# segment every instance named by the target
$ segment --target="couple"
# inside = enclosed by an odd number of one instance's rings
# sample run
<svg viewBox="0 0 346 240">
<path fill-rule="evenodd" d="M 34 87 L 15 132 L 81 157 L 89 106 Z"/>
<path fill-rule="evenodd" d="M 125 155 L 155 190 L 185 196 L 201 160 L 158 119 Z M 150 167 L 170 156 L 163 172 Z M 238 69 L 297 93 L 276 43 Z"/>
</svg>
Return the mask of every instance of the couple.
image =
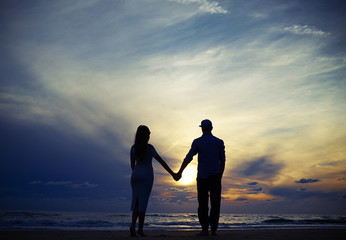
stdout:
<svg viewBox="0 0 346 240">
<path fill-rule="evenodd" d="M 148 127 L 142 125 L 138 127 L 135 138 L 135 142 L 131 149 L 130 155 L 132 172 L 131 178 L 132 196 L 132 202 L 131 206 L 132 214 L 132 222 L 130 230 L 132 236 L 136 236 L 136 230 L 135 230 L 137 219 L 139 219 L 139 224 L 137 234 L 145 237 L 143 229 L 145 214 L 154 179 L 152 164 L 153 156 L 173 178 L 177 181 L 181 178 L 183 171 L 192 160 L 194 155 L 198 154 L 198 172 L 197 176 L 198 208 L 198 216 L 202 229 L 199 235 L 209 236 L 208 228 L 210 224 L 212 236 L 216 234 L 219 219 L 221 196 L 221 180 L 225 166 L 225 149 L 223 141 L 213 136 L 211 132 L 213 128 L 210 120 L 207 119 L 202 121 L 200 126 L 203 132 L 202 136 L 194 140 L 189 151 L 181 165 L 179 172 L 174 173 L 156 151 L 154 147 L 148 143 L 150 136 L 150 131 Z M 210 192 L 211 211 L 209 216 L 208 200 Z"/>
</svg>

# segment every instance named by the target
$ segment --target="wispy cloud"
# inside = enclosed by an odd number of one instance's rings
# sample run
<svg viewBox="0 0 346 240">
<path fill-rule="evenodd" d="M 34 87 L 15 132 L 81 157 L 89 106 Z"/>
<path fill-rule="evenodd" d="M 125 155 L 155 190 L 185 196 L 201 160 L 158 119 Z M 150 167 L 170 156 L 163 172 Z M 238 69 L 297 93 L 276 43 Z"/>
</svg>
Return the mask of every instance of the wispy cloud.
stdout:
<svg viewBox="0 0 346 240">
<path fill-rule="evenodd" d="M 241 202 L 249 200 L 248 199 L 243 197 L 239 197 L 233 200 L 236 201 L 240 201 Z"/>
<path fill-rule="evenodd" d="M 330 34 L 319 29 L 314 26 L 304 25 L 292 25 L 292 26 L 284 28 L 284 32 L 285 31 L 295 34 L 300 35 L 307 35 L 322 36 L 326 36 Z"/>
<path fill-rule="evenodd" d="M 270 193 L 274 195 L 274 196 L 283 197 L 287 199 L 291 199 L 299 202 L 300 201 L 305 200 L 318 201 L 322 201 L 326 199 L 333 201 L 337 205 L 341 205 L 344 203 L 341 201 L 339 201 L 341 196 L 343 195 L 343 191 L 320 190 L 308 190 L 305 188 L 296 189 L 292 187 L 281 187 L 277 186 L 279 187 L 273 187 L 270 191 Z"/>
<path fill-rule="evenodd" d="M 32 181 L 27 184 L 35 185 L 38 184 L 42 184 L 42 182 L 40 181 Z"/>
<path fill-rule="evenodd" d="M 253 186 L 251 185 L 257 185 L 259 183 L 257 182 L 250 182 L 246 184 Z"/>
<path fill-rule="evenodd" d="M 50 181 L 45 184 L 46 185 L 51 185 L 55 186 L 64 185 L 70 185 L 68 186 L 72 185 L 72 182 L 70 181 L 59 181 L 53 182 L 55 181 Z"/>
<path fill-rule="evenodd" d="M 269 179 L 278 175 L 281 170 L 282 170 L 283 166 L 281 163 L 276 163 L 268 157 L 261 157 L 256 159 L 245 162 L 239 166 L 237 166 L 238 171 L 240 175 L 248 177 L 256 177 L 259 179 Z"/>
<path fill-rule="evenodd" d="M 29 184 L 34 185 L 38 185 L 55 186 L 64 186 L 78 189 L 82 189 L 95 188 L 99 186 L 98 184 L 89 183 L 88 181 L 81 183 L 74 183 L 70 181 L 51 181 L 44 183 L 41 181 L 31 181 L 33 182 L 29 182 Z"/>
<path fill-rule="evenodd" d="M 319 179 L 307 179 L 303 178 L 297 181 L 294 182 L 297 183 L 303 183 L 301 184 L 310 183 L 314 183 L 322 181 Z"/>
<path fill-rule="evenodd" d="M 254 189 L 249 189 L 247 194 L 257 194 L 262 191 L 262 188 L 252 188 Z"/>
<path fill-rule="evenodd" d="M 219 14 L 217 13 L 225 14 L 229 12 L 221 6 L 220 7 L 219 2 L 215 1 L 203 0 L 169 0 L 172 1 L 177 2 L 183 4 L 194 4 L 198 5 L 198 8 L 199 12 L 204 13 Z"/>
</svg>

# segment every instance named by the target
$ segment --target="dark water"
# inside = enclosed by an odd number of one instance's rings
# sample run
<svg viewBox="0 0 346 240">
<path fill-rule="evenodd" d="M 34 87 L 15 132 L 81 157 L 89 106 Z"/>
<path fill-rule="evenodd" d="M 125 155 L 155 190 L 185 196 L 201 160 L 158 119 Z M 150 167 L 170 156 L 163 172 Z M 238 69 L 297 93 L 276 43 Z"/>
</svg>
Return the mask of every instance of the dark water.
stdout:
<svg viewBox="0 0 346 240">
<path fill-rule="evenodd" d="M 76 212 L 43 212 L 21 211 L 0 211 L 0 230 L 72 230 L 128 230 L 130 225 L 131 217 L 130 213 L 98 213 Z M 263 214 L 221 214 L 220 220 L 219 229 L 238 229 L 293 228 L 346 228 L 346 215 L 311 215 L 293 214 L 289 215 L 273 214 L 269 215 Z M 146 217 L 145 228 L 148 230 L 189 230 L 200 229 L 197 214 L 192 213 L 190 214 L 172 213 L 152 214 L 148 213 Z"/>
</svg>

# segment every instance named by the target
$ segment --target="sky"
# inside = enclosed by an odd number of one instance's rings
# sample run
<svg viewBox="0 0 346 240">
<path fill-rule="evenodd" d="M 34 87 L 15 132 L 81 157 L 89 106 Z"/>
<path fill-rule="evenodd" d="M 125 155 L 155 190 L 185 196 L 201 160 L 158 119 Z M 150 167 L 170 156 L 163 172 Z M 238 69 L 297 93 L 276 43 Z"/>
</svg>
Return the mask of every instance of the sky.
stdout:
<svg viewBox="0 0 346 240">
<path fill-rule="evenodd" d="M 178 170 L 194 139 L 201 136 L 200 121 L 209 118 L 214 124 L 213 134 L 224 140 L 226 151 L 226 166 L 223 181 L 221 213 L 299 213 L 346 214 L 346 30 L 345 1 L 329 0 L 275 0 L 217 0 L 83 0 L 65 1 L 20 0 L 0 2 L 0 210 L 44 210 L 129 212 L 131 199 L 130 177 L 131 173 L 129 154 L 137 127 L 143 124 L 150 128 L 152 145 L 174 171 Z M 175 182 L 157 161 L 153 161 L 155 180 L 147 212 L 197 212 L 196 179 L 197 156 L 186 169 L 180 182 Z"/>
</svg>

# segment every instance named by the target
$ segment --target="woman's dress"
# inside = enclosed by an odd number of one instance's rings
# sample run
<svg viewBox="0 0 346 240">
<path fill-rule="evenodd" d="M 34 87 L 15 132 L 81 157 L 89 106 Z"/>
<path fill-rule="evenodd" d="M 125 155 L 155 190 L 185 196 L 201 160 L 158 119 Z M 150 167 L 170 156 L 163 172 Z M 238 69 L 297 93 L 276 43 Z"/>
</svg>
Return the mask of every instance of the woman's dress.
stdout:
<svg viewBox="0 0 346 240">
<path fill-rule="evenodd" d="M 148 145 L 144 159 L 141 161 L 139 161 L 135 153 L 134 146 L 131 147 L 131 153 L 130 151 L 131 159 L 135 157 L 135 166 L 132 172 L 131 179 L 132 195 L 132 199 L 131 210 L 135 210 L 134 209 L 136 205 L 136 201 L 138 201 L 138 212 L 146 212 L 147 207 L 150 194 L 152 189 L 154 178 L 152 163 L 152 158 L 158 156 L 157 152 L 153 146 L 148 144 Z"/>
</svg>

